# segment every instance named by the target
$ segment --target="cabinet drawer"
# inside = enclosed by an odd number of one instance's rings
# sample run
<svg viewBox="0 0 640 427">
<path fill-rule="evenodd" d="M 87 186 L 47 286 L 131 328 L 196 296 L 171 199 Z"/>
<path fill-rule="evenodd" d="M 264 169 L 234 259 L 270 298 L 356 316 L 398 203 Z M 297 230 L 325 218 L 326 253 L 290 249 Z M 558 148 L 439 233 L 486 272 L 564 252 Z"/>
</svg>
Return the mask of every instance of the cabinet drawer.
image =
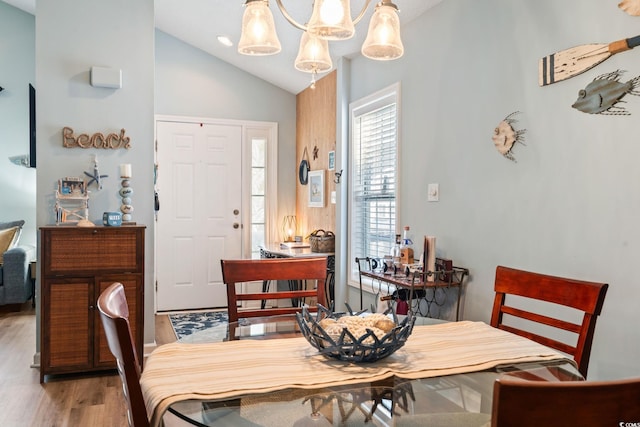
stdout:
<svg viewBox="0 0 640 427">
<path fill-rule="evenodd" d="M 44 234 L 44 247 L 49 251 L 45 258 L 44 275 L 58 275 L 70 272 L 77 274 L 100 271 L 138 272 L 142 269 L 141 261 L 144 248 L 136 243 L 143 241 L 137 234 L 143 230 L 136 227 L 124 227 L 120 228 L 58 228 L 47 230 Z"/>
</svg>

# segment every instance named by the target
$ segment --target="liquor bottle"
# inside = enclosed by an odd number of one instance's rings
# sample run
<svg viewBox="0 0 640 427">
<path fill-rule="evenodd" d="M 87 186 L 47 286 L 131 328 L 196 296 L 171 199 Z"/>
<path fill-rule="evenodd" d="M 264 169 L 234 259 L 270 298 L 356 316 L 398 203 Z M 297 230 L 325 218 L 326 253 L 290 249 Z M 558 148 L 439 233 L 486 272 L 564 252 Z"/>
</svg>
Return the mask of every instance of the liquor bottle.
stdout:
<svg viewBox="0 0 640 427">
<path fill-rule="evenodd" d="M 413 264 L 414 260 L 414 256 L 413 243 L 409 237 L 409 233 L 410 227 L 405 225 L 404 230 L 404 237 L 402 241 L 401 248 L 401 264 Z"/>
<path fill-rule="evenodd" d="M 395 238 L 396 239 L 395 244 L 392 248 L 391 252 L 391 256 L 394 264 L 394 273 L 399 270 L 401 270 L 401 235 L 396 233 Z"/>
</svg>

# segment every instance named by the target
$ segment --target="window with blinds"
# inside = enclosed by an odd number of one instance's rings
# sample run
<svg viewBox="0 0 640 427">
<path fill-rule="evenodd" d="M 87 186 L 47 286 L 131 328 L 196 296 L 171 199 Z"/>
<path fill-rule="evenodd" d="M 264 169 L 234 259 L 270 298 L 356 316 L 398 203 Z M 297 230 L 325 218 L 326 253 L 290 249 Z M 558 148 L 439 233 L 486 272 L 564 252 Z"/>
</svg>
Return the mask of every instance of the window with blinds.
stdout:
<svg viewBox="0 0 640 427">
<path fill-rule="evenodd" d="M 351 109 L 352 136 L 351 143 L 351 159 L 352 181 L 350 203 L 350 236 L 349 243 L 350 259 L 367 256 L 381 258 L 388 254 L 395 243 L 397 194 L 398 118 L 397 85 L 354 104 Z"/>
</svg>

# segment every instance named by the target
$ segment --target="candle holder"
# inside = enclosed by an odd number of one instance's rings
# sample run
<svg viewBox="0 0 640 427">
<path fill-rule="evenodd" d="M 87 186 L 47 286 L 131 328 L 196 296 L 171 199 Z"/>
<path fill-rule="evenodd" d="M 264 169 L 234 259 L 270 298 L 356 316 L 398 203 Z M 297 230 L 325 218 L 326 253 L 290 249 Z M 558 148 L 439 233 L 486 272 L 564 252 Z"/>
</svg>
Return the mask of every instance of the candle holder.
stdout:
<svg viewBox="0 0 640 427">
<path fill-rule="evenodd" d="M 132 205 L 132 200 L 133 190 L 130 184 L 130 179 L 132 175 L 131 170 L 131 164 L 121 164 L 120 166 L 121 188 L 119 192 L 122 199 L 122 203 L 120 209 L 122 213 L 122 218 L 123 224 L 135 224 L 132 220 L 132 213 L 134 209 Z"/>
</svg>

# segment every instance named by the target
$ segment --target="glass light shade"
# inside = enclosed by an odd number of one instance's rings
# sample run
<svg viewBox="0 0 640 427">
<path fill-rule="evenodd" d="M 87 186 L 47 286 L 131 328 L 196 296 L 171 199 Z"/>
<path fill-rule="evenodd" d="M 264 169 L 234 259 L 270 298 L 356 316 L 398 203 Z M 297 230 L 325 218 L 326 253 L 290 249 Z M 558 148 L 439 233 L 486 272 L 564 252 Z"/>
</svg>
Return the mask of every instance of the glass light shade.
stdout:
<svg viewBox="0 0 640 427">
<path fill-rule="evenodd" d="M 391 60 L 399 58 L 404 54 L 404 49 L 400 35 L 400 26 L 398 12 L 396 6 L 389 2 L 384 2 L 377 5 L 374 13 L 371 19 L 366 40 L 363 44 L 361 52 L 366 57 L 377 60 Z"/>
<path fill-rule="evenodd" d="M 243 16 L 241 37 L 238 46 L 238 52 L 242 54 L 249 55 L 259 56 L 275 54 L 281 51 L 281 45 L 277 36 L 273 17 L 268 4 L 268 0 L 247 0 L 246 6 Z"/>
<path fill-rule="evenodd" d="M 332 67 L 332 61 L 329 52 L 328 44 L 327 40 L 321 39 L 307 32 L 303 32 L 300 43 L 298 54 L 295 60 L 295 68 L 300 71 L 313 73 L 314 72 L 324 72 L 329 71 Z"/>
<path fill-rule="evenodd" d="M 317 36 L 327 40 L 345 40 L 353 37 L 355 30 L 354 24 L 351 17 L 350 0 L 315 0 L 312 15 L 307 26 L 309 32 Z"/>
</svg>

